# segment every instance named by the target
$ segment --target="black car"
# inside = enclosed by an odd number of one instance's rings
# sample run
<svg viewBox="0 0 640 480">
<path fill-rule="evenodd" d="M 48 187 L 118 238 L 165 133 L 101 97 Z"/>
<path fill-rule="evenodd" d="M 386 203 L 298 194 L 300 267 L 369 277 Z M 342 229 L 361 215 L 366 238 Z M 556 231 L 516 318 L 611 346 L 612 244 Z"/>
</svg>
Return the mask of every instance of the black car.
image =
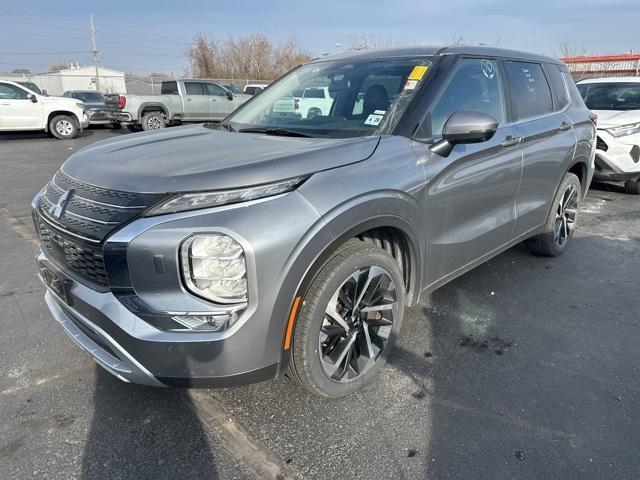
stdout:
<svg viewBox="0 0 640 480">
<path fill-rule="evenodd" d="M 71 90 L 64 92 L 63 96 L 77 99 L 83 102 L 86 106 L 85 110 L 89 119 L 89 126 L 100 125 L 112 125 L 113 128 L 120 128 L 121 126 L 119 122 L 114 117 L 106 102 L 105 96 L 99 92 L 91 90 Z"/>
</svg>

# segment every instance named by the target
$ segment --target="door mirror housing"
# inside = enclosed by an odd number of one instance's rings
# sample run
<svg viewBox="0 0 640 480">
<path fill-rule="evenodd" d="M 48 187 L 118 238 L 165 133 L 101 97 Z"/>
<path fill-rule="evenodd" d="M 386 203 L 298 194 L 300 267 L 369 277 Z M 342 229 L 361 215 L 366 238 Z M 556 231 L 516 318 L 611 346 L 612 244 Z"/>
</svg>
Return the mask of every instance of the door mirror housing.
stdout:
<svg viewBox="0 0 640 480">
<path fill-rule="evenodd" d="M 33 103 L 37 103 L 38 101 L 36 95 L 32 94 L 28 94 L 27 98 Z"/>
<path fill-rule="evenodd" d="M 484 142 L 492 138 L 498 127 L 499 122 L 495 117 L 481 112 L 460 110 L 451 114 L 444 125 L 441 140 L 431 145 L 430 150 L 440 155 L 445 157 L 449 155 L 453 147 L 457 144 L 464 144 Z"/>
<path fill-rule="evenodd" d="M 233 100 L 234 96 L 233 98 L 233 93 L 231 91 L 227 90 L 226 95 L 227 99 L 229 100 Z"/>
</svg>

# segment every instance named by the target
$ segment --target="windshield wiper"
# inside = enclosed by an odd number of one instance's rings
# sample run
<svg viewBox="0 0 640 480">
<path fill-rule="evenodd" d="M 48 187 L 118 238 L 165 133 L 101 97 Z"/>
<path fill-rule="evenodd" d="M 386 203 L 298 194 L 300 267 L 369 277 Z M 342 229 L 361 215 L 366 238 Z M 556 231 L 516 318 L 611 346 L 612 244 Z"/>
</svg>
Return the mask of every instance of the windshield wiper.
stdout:
<svg viewBox="0 0 640 480">
<path fill-rule="evenodd" d="M 250 128 L 245 128 L 238 130 L 238 132 L 245 133 L 263 133 L 269 135 L 287 136 L 296 137 L 313 137 L 311 135 L 297 131 L 285 129 L 286 128 L 277 128 L 255 127 Z"/>
</svg>

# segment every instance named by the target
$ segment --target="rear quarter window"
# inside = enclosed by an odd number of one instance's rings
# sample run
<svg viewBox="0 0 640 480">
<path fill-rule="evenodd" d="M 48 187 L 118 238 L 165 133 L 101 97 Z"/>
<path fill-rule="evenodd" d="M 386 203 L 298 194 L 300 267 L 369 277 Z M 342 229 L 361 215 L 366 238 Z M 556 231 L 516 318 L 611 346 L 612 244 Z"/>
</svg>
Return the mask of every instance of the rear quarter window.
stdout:
<svg viewBox="0 0 640 480">
<path fill-rule="evenodd" d="M 505 64 L 507 77 L 509 82 L 510 95 L 513 112 L 516 120 L 520 120 L 543 115 L 553 112 L 553 103 L 550 88 L 541 65 L 536 63 L 510 61 L 506 61 Z"/>
<path fill-rule="evenodd" d="M 177 82 L 173 81 L 169 82 L 163 82 L 161 85 L 161 94 L 168 95 L 177 95 L 178 91 Z"/>
<path fill-rule="evenodd" d="M 570 100 L 568 91 L 568 87 L 565 83 L 565 80 L 562 73 L 557 65 L 553 64 L 546 64 L 546 70 L 550 81 L 554 88 L 558 102 L 555 110 L 562 110 L 569 104 Z"/>
</svg>

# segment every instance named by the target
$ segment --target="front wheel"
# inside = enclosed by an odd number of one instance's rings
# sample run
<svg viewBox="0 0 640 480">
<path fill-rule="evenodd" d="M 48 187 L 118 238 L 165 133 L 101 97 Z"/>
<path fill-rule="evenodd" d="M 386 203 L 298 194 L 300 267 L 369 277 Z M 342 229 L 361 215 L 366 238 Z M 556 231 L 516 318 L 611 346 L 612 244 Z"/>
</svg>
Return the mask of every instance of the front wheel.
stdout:
<svg viewBox="0 0 640 480">
<path fill-rule="evenodd" d="M 552 202 L 552 207 L 544 225 L 543 232 L 527 240 L 525 245 L 534 253 L 546 256 L 558 256 L 564 251 L 574 234 L 580 202 L 582 197 L 580 180 L 574 173 L 567 173 L 564 177 Z"/>
<path fill-rule="evenodd" d="M 337 398 L 355 391 L 372 381 L 385 362 L 399 332 L 404 312 L 405 292 L 402 274 L 395 260 L 385 251 L 375 245 L 353 240 L 338 249 L 334 256 L 326 263 L 312 283 L 303 300 L 295 327 L 290 368 L 291 376 L 302 384 L 307 390 L 324 397 Z"/>
<path fill-rule="evenodd" d="M 55 137 L 59 139 L 71 139 L 76 137 L 78 133 L 78 127 L 75 119 L 67 115 L 58 115 L 51 119 L 49 126 L 49 132 Z"/>
</svg>

